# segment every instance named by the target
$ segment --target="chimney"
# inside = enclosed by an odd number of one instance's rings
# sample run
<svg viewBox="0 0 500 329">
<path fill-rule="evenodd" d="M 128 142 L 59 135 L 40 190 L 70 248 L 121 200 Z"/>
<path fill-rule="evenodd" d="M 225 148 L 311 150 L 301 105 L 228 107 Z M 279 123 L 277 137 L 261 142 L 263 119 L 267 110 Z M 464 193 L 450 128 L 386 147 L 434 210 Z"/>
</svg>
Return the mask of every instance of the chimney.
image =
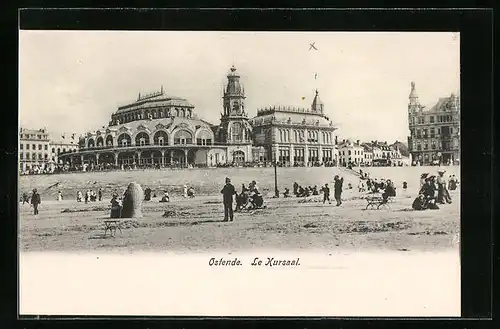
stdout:
<svg viewBox="0 0 500 329">
<path fill-rule="evenodd" d="M 360 140 L 357 140 L 357 144 L 359 147 L 360 143 Z"/>
</svg>

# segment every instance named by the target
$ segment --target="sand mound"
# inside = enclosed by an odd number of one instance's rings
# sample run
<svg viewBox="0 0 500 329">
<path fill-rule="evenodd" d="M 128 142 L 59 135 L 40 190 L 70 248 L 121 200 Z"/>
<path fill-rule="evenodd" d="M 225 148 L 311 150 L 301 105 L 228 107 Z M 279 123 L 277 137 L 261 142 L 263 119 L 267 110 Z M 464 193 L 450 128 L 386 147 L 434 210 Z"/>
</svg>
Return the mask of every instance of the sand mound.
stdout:
<svg viewBox="0 0 500 329">
<path fill-rule="evenodd" d="M 189 212 L 180 210 L 166 210 L 162 216 L 163 217 L 167 218 L 170 217 L 174 217 L 189 216 L 190 214 Z"/>
<path fill-rule="evenodd" d="M 302 199 L 297 202 L 299 203 L 313 203 L 322 202 L 322 200 L 318 198 L 304 198 L 306 199 Z"/>
<path fill-rule="evenodd" d="M 432 232 L 427 230 L 427 231 L 416 232 L 412 232 L 406 233 L 409 235 L 448 235 L 449 233 L 442 231 L 436 231 Z"/>
<path fill-rule="evenodd" d="M 65 209 L 60 212 L 62 213 L 70 213 L 83 212 L 102 211 L 108 211 L 112 208 L 110 206 L 106 207 L 100 206 L 96 206 L 98 207 L 94 207 L 86 209 L 73 209 L 65 208 Z"/>
</svg>

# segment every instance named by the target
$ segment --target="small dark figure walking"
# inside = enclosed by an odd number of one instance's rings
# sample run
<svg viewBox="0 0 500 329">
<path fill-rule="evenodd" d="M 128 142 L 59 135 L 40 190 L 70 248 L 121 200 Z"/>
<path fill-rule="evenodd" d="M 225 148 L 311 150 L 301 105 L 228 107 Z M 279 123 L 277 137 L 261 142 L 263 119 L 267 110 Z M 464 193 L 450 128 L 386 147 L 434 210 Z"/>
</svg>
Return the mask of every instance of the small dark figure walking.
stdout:
<svg viewBox="0 0 500 329">
<path fill-rule="evenodd" d="M 34 211 L 34 215 L 36 215 L 40 212 L 38 210 L 38 206 L 41 202 L 41 199 L 39 194 L 37 191 L 37 189 L 33 189 L 33 193 L 31 199 L 31 204 L 33 205 Z"/>
<path fill-rule="evenodd" d="M 102 192 L 101 187 L 98 192 L 98 197 L 99 201 L 102 201 Z"/>
<path fill-rule="evenodd" d="M 329 204 L 331 204 L 330 195 L 330 189 L 327 183 L 326 183 L 324 187 L 322 189 L 324 194 L 323 203 L 324 204 L 327 200 Z"/>
<path fill-rule="evenodd" d="M 29 197 L 28 193 L 24 192 L 22 196 L 22 200 L 24 206 L 25 203 L 29 203 Z"/>
<path fill-rule="evenodd" d="M 236 191 L 234 187 L 231 183 L 231 179 L 226 177 L 225 181 L 226 183 L 222 190 L 221 189 L 221 194 L 223 194 L 224 214 L 224 222 L 228 221 L 228 219 L 233 222 L 233 197 L 236 193 Z"/>
<path fill-rule="evenodd" d="M 337 174 L 334 178 L 334 196 L 336 200 L 337 204 L 335 205 L 339 206 L 342 204 L 341 195 L 342 193 L 343 177 L 341 179 Z"/>
<path fill-rule="evenodd" d="M 407 187 L 407 183 L 405 180 L 403 183 L 403 188 L 406 192 Z"/>
</svg>

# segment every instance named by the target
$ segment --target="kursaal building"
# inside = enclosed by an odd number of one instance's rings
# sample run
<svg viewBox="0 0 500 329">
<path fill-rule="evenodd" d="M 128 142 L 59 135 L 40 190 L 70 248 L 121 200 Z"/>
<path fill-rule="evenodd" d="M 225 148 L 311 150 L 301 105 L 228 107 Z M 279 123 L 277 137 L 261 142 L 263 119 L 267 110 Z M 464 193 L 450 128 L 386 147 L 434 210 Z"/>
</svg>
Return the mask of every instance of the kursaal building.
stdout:
<svg viewBox="0 0 500 329">
<path fill-rule="evenodd" d="M 227 76 L 228 81 L 224 89 L 220 123 L 215 125 L 201 119 L 196 114 L 194 105 L 183 98 L 168 96 L 163 89 L 153 94 L 139 96 L 135 102 L 121 107 L 112 115 L 108 126 L 96 131 L 89 132 L 79 140 L 79 152 L 60 155 L 64 162 L 72 164 L 113 164 L 118 166 L 136 164 L 213 166 L 227 164 L 239 165 L 248 162 L 260 162 L 277 161 L 284 165 L 299 165 L 338 164 L 338 157 L 335 146 L 334 126 L 324 112 L 324 107 L 317 90 L 311 108 L 301 108 L 278 106 L 259 109 L 255 118 L 249 118 L 245 106 L 245 93 L 234 65 Z"/>
</svg>

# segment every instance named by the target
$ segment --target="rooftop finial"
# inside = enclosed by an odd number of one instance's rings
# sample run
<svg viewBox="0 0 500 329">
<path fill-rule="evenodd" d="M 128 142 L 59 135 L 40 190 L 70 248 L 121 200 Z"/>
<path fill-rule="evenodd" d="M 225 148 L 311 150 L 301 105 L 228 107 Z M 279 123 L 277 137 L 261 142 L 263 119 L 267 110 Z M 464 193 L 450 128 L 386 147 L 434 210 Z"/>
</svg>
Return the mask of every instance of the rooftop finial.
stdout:
<svg viewBox="0 0 500 329">
<path fill-rule="evenodd" d="M 161 85 L 161 94 L 163 94 L 164 90 L 163 85 Z"/>
<path fill-rule="evenodd" d="M 409 97 L 411 99 L 417 99 L 418 97 L 416 90 L 415 83 L 414 81 L 411 81 L 411 89 Z"/>
<path fill-rule="evenodd" d="M 141 98 L 141 93 L 139 92 L 138 96 L 138 100 L 142 99 Z"/>
</svg>

